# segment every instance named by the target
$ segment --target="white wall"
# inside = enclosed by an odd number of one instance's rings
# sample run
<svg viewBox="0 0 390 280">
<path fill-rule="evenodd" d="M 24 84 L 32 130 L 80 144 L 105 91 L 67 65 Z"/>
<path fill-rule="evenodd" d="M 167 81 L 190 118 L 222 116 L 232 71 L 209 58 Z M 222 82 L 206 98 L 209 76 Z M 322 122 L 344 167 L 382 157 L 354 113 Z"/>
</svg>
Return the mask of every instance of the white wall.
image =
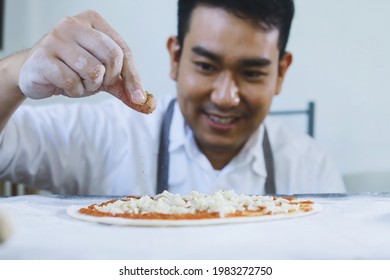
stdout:
<svg viewBox="0 0 390 280">
<path fill-rule="evenodd" d="M 318 106 L 318 116 L 316 126 L 317 138 L 333 155 L 341 169 L 344 173 L 368 171 L 390 171 L 390 128 L 388 124 L 390 120 L 390 86 L 389 71 L 390 59 L 388 55 L 390 48 L 390 19 L 388 15 L 390 8 L 390 1 L 384 0 L 374 0 L 370 1 L 358 0 L 296 0 L 297 12 L 293 28 L 289 47 L 295 55 L 295 60 L 284 89 L 284 96 L 279 98 L 275 104 L 283 106 L 301 102 L 306 99 L 312 99 L 316 101 Z"/>
<path fill-rule="evenodd" d="M 390 50 L 390 20 L 386 12 L 390 10 L 390 1 L 384 0 L 296 0 L 296 15 L 293 25 L 289 48 L 294 54 L 294 62 L 289 72 L 282 94 L 276 98 L 273 105 L 273 109 L 302 108 L 310 99 L 317 103 L 316 138 L 333 157 L 343 174 L 359 172 L 390 172 L 390 128 L 387 124 L 390 120 L 390 81 L 388 68 L 390 61 L 387 51 Z M 5 50 L 0 52 L 2 56 L 30 46 L 55 25 L 62 16 L 76 14 L 86 9 L 94 9 L 101 13 L 124 38 L 132 48 L 141 75 L 146 88 L 158 95 L 175 92 L 174 84 L 168 77 L 168 57 L 165 46 L 166 37 L 176 33 L 176 0 L 118 0 L 112 1 L 80 0 L 6 0 L 6 27 Z M 104 98 L 104 94 L 99 96 L 95 99 Z"/>
</svg>

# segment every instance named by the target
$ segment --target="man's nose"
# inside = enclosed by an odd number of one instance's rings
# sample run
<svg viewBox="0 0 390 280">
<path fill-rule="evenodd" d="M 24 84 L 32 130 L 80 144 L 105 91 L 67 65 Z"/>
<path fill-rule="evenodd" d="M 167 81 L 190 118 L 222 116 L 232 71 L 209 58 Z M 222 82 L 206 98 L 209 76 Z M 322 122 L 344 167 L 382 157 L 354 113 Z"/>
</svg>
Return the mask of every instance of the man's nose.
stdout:
<svg viewBox="0 0 390 280">
<path fill-rule="evenodd" d="M 211 101 L 218 106 L 222 108 L 230 108 L 238 105 L 240 101 L 239 92 L 238 87 L 231 73 L 221 73 L 221 74 L 215 82 L 214 88 L 211 97 Z"/>
</svg>

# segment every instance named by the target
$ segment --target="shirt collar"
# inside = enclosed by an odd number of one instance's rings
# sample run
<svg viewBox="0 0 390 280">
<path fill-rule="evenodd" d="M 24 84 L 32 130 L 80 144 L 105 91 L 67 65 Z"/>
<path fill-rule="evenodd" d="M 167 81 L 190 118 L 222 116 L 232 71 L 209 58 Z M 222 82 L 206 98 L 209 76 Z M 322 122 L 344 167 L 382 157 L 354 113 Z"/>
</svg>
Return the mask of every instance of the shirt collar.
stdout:
<svg viewBox="0 0 390 280">
<path fill-rule="evenodd" d="M 253 134 L 240 152 L 233 160 L 231 163 L 235 166 L 242 164 L 247 164 L 249 163 L 253 171 L 258 175 L 263 177 L 267 176 L 262 145 L 264 134 L 264 124 L 262 124 Z M 183 116 L 180 110 L 178 103 L 176 102 L 173 115 L 170 131 L 170 137 L 169 152 L 171 153 L 179 149 L 188 150 L 184 148 L 187 146 L 196 145 L 196 143 L 193 139 L 193 134 L 190 128 L 186 124 Z"/>
</svg>

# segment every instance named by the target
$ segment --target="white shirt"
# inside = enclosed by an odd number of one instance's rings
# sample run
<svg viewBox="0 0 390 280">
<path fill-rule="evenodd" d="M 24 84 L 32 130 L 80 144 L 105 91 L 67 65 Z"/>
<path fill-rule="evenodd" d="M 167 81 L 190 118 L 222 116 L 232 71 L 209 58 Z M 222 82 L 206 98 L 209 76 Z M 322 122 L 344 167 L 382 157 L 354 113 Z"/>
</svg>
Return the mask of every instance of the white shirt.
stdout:
<svg viewBox="0 0 390 280">
<path fill-rule="evenodd" d="M 159 144 L 160 127 L 169 99 L 161 99 L 155 112 L 150 115 L 144 115 L 130 109 L 115 99 L 105 101 L 100 104 L 75 104 L 42 106 L 38 107 L 22 106 L 14 114 L 0 136 L 0 179 L 9 180 L 61 194 L 120 195 L 152 195 L 156 193 L 157 160 Z M 208 194 L 219 189 L 233 189 L 238 193 L 263 194 L 266 175 L 262 144 L 265 125 L 261 125 L 248 141 L 240 153 L 222 170 L 215 170 L 207 159 L 199 150 L 194 140 L 192 132 L 186 124 L 177 104 L 175 105 L 170 134 L 170 143 L 169 192 L 184 194 L 194 190 Z M 342 180 L 333 163 L 309 136 L 293 132 L 271 118 L 265 120 L 274 158 L 276 190 L 280 194 L 317 193 L 332 193 L 345 191 Z"/>
</svg>

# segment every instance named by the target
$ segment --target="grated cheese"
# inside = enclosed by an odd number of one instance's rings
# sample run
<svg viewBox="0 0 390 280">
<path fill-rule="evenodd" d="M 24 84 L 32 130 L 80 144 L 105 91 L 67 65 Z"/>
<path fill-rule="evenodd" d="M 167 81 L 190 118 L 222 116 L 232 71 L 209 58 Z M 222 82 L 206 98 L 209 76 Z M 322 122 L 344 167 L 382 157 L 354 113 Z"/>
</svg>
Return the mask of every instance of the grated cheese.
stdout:
<svg viewBox="0 0 390 280">
<path fill-rule="evenodd" d="M 208 195 L 197 192 L 191 192 L 190 194 L 182 196 L 177 194 L 173 194 L 167 191 L 153 197 L 147 196 L 143 196 L 140 198 L 126 198 L 101 206 L 96 205 L 95 209 L 101 212 L 116 214 L 127 214 L 125 213 L 138 214 L 154 213 L 165 214 L 194 214 L 198 212 L 218 213 L 221 217 L 238 212 L 251 211 L 256 211 L 265 206 L 264 212 L 272 214 L 283 214 L 299 210 L 299 204 L 291 204 L 291 201 L 283 198 L 275 198 L 271 196 L 265 196 L 237 194 L 232 190 L 226 191 L 220 190 L 212 194 Z"/>
</svg>

